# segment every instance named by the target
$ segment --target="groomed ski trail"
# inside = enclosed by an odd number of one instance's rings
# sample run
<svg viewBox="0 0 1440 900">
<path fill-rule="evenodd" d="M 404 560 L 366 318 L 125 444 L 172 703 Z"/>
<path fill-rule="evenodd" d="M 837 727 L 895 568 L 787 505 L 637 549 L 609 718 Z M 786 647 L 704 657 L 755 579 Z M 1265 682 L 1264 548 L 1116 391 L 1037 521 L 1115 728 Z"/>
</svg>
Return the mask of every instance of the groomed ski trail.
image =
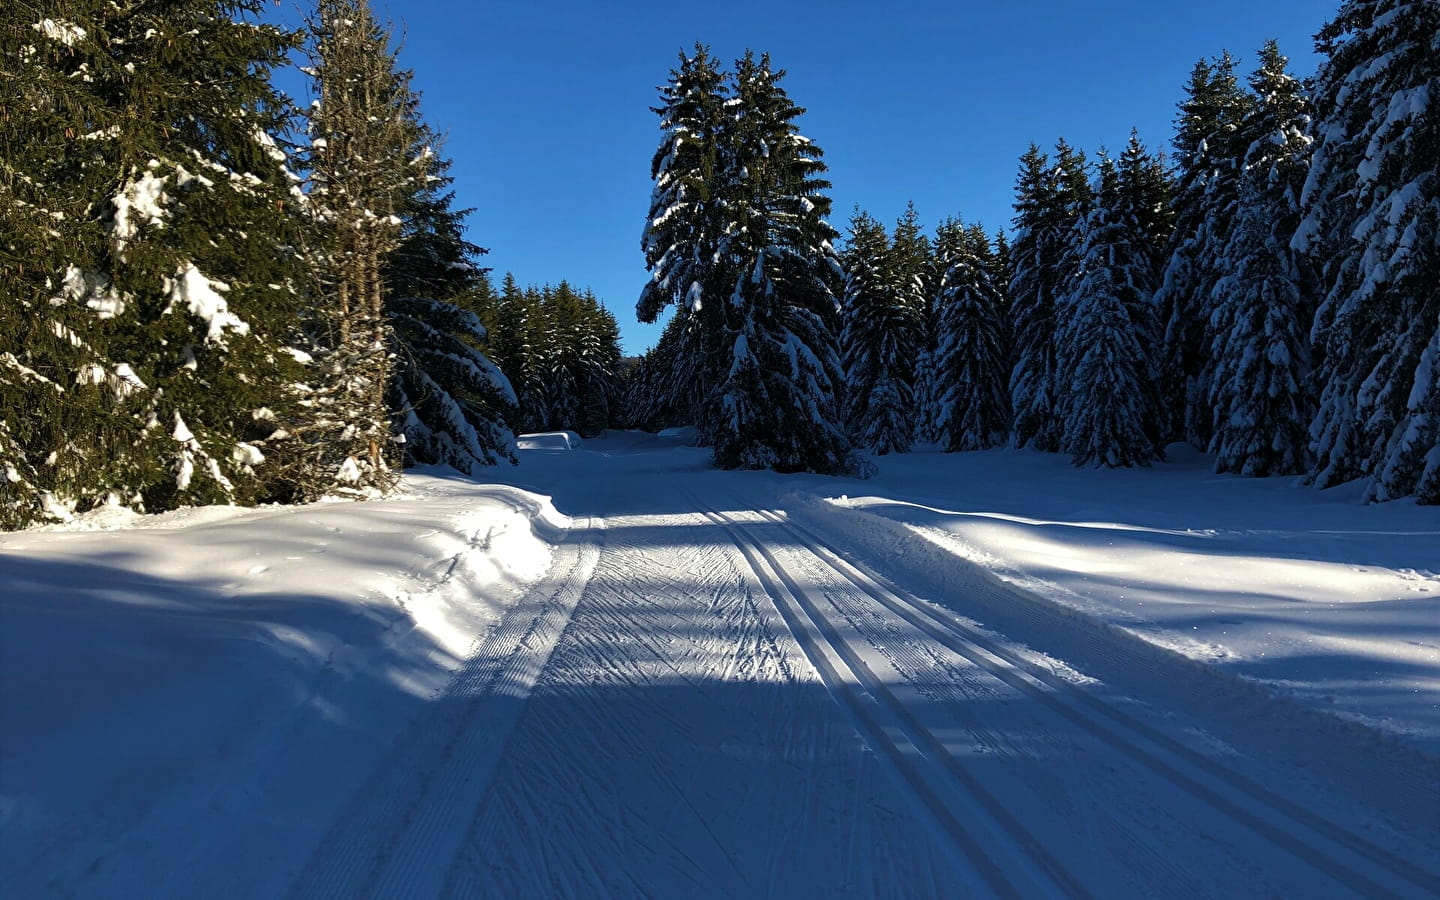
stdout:
<svg viewBox="0 0 1440 900">
<path fill-rule="evenodd" d="M 974 740 L 1005 753 L 992 728 L 968 721 L 969 739 L 946 741 L 951 728 L 926 728 L 916 711 L 936 701 L 922 695 L 924 655 L 939 661 L 941 654 L 924 646 L 929 640 L 1030 699 L 1072 726 L 1232 822 L 1228 834 L 1249 833 L 1311 871 L 1286 875 L 1326 897 L 1338 890 L 1369 898 L 1440 895 L 1440 875 L 1304 808 L 1297 802 L 1199 752 L 1049 670 L 845 556 L 819 536 L 775 510 L 757 509 L 744 516 L 708 508 L 705 515 L 727 530 L 784 614 L 840 702 L 850 708 L 871 746 L 882 745 L 902 777 L 941 824 L 975 858 L 997 896 L 1103 896 L 1115 889 L 1114 874 L 1089 889 L 1075 873 L 1084 866 L 1060 862 L 966 764 L 953 747 Z M 1160 877 L 1186 881 L 1185 873 L 1163 863 L 1157 852 L 1116 868 Z M 816 577 L 817 566 L 847 582 L 853 590 L 837 590 Z M 969 805 L 979 813 L 957 830 L 951 811 Z M 1013 883 L 1017 873 L 1024 877 L 1046 876 L 1047 883 Z M 727 506 L 742 509 L 749 502 L 732 496 Z M 1014 863 L 1017 852 L 1029 858 L 1030 865 Z M 1146 845 L 1140 838 L 1130 852 Z"/>
</svg>

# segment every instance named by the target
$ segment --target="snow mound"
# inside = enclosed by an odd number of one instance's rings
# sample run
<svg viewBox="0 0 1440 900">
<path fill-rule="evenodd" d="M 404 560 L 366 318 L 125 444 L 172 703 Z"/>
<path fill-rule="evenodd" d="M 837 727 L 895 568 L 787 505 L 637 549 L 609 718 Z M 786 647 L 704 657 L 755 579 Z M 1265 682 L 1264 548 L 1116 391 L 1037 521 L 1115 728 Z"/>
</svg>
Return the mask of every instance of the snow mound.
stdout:
<svg viewBox="0 0 1440 900">
<path fill-rule="evenodd" d="M 575 431 L 557 431 L 520 435 L 517 440 L 518 449 L 528 450 L 566 451 L 579 449 L 583 442 L 580 436 Z"/>
</svg>

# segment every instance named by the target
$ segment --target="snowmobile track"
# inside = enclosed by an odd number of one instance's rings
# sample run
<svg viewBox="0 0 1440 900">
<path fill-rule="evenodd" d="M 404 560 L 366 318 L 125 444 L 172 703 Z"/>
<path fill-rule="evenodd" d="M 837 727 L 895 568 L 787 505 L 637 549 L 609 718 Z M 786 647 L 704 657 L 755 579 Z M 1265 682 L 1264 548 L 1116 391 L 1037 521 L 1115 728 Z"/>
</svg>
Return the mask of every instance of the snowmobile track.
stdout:
<svg viewBox="0 0 1440 900">
<path fill-rule="evenodd" d="M 860 563 L 848 561 L 839 550 L 809 529 L 772 510 L 761 510 L 759 515 L 791 536 L 801 547 L 868 596 L 927 635 L 1009 685 L 1037 699 L 1049 709 L 1357 894 L 1373 897 L 1440 896 L 1440 877 L 1291 801 L 1250 778 L 1232 770 L 1120 710 L 1074 684 L 1029 661 L 932 604 L 917 597 Z M 932 735 L 920 738 L 957 768 L 959 764 Z"/>
</svg>

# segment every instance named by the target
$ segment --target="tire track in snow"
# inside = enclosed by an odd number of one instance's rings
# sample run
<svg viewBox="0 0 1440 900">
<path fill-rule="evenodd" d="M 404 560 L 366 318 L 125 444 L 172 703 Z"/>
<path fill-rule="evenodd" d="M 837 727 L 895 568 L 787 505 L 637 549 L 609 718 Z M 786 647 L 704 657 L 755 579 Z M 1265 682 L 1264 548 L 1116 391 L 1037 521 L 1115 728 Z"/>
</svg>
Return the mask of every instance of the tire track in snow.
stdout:
<svg viewBox="0 0 1440 900">
<path fill-rule="evenodd" d="M 891 582 L 860 563 L 849 561 L 823 537 L 773 511 L 761 511 L 762 516 L 794 537 L 800 545 L 864 593 L 935 640 L 1162 777 L 1334 881 L 1365 897 L 1405 897 L 1418 889 L 1428 896 L 1440 896 L 1439 876 L 1306 809 L 1244 775 L 1226 767 L 1029 660 Z M 1309 835 L 1308 840 L 1295 835 L 1296 830 Z"/>
<path fill-rule="evenodd" d="M 763 542 L 755 538 L 741 522 L 692 498 L 703 514 L 729 534 L 835 698 L 849 711 L 865 741 L 876 754 L 886 759 L 897 779 L 907 785 L 997 896 L 1011 898 L 1061 895 L 1080 898 L 1092 896 L 981 783 L 960 765 L 855 652 Z M 1008 848 L 983 839 L 957 817 L 953 806 L 977 812 L 998 824 L 1014 845 Z M 1044 874 L 1044 882 L 1025 878 L 1033 868 Z M 930 760 L 941 767 L 922 764 L 916 760 Z M 1023 855 L 1013 859 L 1016 849 Z"/>
<path fill-rule="evenodd" d="M 594 541 L 578 542 L 573 530 L 557 546 L 550 574 L 510 609 L 477 645 L 445 692 L 354 793 L 289 891 L 292 898 L 328 898 L 434 896 L 440 891 L 445 865 L 458 851 L 466 823 L 483 796 L 524 702 L 549 658 L 597 562 L 599 551 Z M 586 531 L 601 527 L 600 521 L 592 519 L 581 528 Z"/>
</svg>

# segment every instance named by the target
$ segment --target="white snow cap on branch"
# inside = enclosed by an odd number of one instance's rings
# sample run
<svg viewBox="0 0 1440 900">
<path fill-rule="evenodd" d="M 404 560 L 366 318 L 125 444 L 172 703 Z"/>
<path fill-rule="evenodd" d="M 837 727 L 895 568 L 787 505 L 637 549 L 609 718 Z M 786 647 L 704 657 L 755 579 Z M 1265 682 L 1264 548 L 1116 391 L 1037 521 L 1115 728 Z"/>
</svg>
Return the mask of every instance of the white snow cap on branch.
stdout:
<svg viewBox="0 0 1440 900">
<path fill-rule="evenodd" d="M 31 26 L 36 31 L 53 40 L 58 41 L 68 46 L 73 46 L 87 35 L 87 31 L 83 28 L 72 23 L 47 18 Z"/>
<path fill-rule="evenodd" d="M 187 443 L 193 440 L 194 436 L 186 424 L 178 411 L 174 415 L 174 427 L 172 433 L 172 438 L 176 441 L 182 443 Z"/>
<path fill-rule="evenodd" d="M 227 329 L 239 334 L 249 333 L 250 325 L 228 310 L 228 304 L 219 292 L 230 288 L 226 283 L 209 279 L 191 263 L 184 263 L 174 279 L 165 279 L 164 289 L 171 301 L 164 312 L 168 313 L 180 306 L 207 324 L 206 342 L 223 342 L 224 333 Z"/>
<path fill-rule="evenodd" d="M 112 228 L 112 237 L 117 253 L 123 254 L 125 247 L 134 239 L 142 224 L 163 225 L 164 210 L 161 204 L 168 199 L 164 193 L 165 177 L 153 174 L 160 162 L 152 159 L 146 171 L 138 179 L 127 184 L 111 199 L 115 212 Z"/>
</svg>

